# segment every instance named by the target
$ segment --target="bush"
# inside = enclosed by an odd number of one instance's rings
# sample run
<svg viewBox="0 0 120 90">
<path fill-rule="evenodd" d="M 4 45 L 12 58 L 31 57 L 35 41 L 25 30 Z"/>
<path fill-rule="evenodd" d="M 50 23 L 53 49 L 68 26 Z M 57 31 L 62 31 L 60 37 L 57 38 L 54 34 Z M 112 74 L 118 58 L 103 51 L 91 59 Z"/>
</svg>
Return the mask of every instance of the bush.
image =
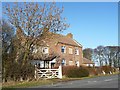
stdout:
<svg viewBox="0 0 120 90">
<path fill-rule="evenodd" d="M 89 75 L 98 75 L 98 72 L 96 68 L 90 67 L 83 67 L 85 68 L 89 71 Z"/>
<path fill-rule="evenodd" d="M 34 76 L 34 66 L 33 66 L 30 64 L 29 63 L 24 65 L 25 66 L 21 67 L 21 64 L 14 62 L 10 63 L 9 64 L 5 69 L 6 70 L 4 74 L 3 72 L 3 76 L 5 77 L 2 77 L 8 81 L 8 80 L 19 81 L 21 80 L 19 79 L 28 80 L 29 80 L 33 78 Z"/>
<path fill-rule="evenodd" d="M 24 65 L 21 69 L 21 76 L 22 76 L 24 80 L 28 80 L 32 78 L 34 78 L 34 66 L 30 64 L 28 64 Z"/>
<path fill-rule="evenodd" d="M 116 69 L 110 66 L 102 66 L 102 70 L 106 73 L 114 72 L 115 70 Z"/>
<path fill-rule="evenodd" d="M 111 73 L 116 72 L 116 68 L 114 67 L 106 66 L 102 66 L 100 67 L 95 67 L 96 71 L 98 74 L 102 74 L 104 72 L 102 72 L 103 70 L 106 74 L 110 74 L 110 72 L 113 72 Z"/>
<path fill-rule="evenodd" d="M 69 66 L 64 66 L 63 69 L 63 75 L 64 75 L 70 78 L 76 78 L 85 77 L 89 76 L 89 74 L 88 70 L 83 67 Z"/>
</svg>

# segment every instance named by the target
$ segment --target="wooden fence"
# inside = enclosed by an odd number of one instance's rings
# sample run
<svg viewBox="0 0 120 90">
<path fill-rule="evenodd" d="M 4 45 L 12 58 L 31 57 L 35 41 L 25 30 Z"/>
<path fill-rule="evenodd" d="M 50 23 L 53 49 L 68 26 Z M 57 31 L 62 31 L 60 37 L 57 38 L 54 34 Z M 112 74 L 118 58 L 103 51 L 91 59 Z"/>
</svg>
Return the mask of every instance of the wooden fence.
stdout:
<svg viewBox="0 0 120 90">
<path fill-rule="evenodd" d="M 62 67 L 60 65 L 58 69 L 40 69 L 36 68 L 35 71 L 35 79 L 46 78 L 46 79 L 57 78 L 62 78 Z"/>
</svg>

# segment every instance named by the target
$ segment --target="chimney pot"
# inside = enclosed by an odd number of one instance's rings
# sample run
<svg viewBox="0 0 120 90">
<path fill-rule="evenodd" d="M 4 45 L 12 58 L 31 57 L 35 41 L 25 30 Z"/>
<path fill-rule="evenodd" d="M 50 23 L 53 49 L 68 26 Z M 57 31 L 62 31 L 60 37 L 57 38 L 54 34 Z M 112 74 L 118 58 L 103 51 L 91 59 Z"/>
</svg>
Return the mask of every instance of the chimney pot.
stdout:
<svg viewBox="0 0 120 90">
<path fill-rule="evenodd" d="M 73 38 L 73 34 L 72 33 L 68 33 L 66 36 L 69 38 Z"/>
</svg>

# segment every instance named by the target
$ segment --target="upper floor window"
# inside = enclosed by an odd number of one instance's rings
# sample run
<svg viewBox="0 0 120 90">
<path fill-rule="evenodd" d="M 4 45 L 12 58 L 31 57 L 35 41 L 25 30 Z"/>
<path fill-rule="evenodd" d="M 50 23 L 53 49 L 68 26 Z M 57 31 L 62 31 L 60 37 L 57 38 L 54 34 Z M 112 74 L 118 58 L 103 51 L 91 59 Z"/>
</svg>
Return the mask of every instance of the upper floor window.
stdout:
<svg viewBox="0 0 120 90">
<path fill-rule="evenodd" d="M 43 47 L 43 52 L 44 54 L 48 54 L 49 53 L 48 48 L 49 47 Z"/>
<path fill-rule="evenodd" d="M 32 46 L 31 49 L 32 54 L 33 53 L 37 53 L 37 51 L 38 51 L 36 46 Z"/>
<path fill-rule="evenodd" d="M 75 50 L 75 55 L 79 55 L 79 49 L 77 47 Z"/>
<path fill-rule="evenodd" d="M 61 51 L 62 53 L 66 53 L 66 47 L 65 46 L 61 46 Z"/>
<path fill-rule="evenodd" d="M 73 52 L 72 48 L 69 48 L 69 54 L 73 54 Z"/>
</svg>

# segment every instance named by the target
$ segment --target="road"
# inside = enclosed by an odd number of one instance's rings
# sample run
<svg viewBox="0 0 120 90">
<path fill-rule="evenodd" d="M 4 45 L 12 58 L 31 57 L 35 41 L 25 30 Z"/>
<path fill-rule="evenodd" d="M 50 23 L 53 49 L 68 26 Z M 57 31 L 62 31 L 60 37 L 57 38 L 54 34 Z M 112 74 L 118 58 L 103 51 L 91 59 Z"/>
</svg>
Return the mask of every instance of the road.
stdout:
<svg viewBox="0 0 120 90">
<path fill-rule="evenodd" d="M 53 84 L 49 85 L 39 86 L 35 88 L 118 88 L 118 75 L 112 75 L 110 76 L 104 76 L 93 78 L 86 79 L 82 80 L 77 80 L 73 81 L 63 82 L 55 84 L 51 85 Z"/>
</svg>

